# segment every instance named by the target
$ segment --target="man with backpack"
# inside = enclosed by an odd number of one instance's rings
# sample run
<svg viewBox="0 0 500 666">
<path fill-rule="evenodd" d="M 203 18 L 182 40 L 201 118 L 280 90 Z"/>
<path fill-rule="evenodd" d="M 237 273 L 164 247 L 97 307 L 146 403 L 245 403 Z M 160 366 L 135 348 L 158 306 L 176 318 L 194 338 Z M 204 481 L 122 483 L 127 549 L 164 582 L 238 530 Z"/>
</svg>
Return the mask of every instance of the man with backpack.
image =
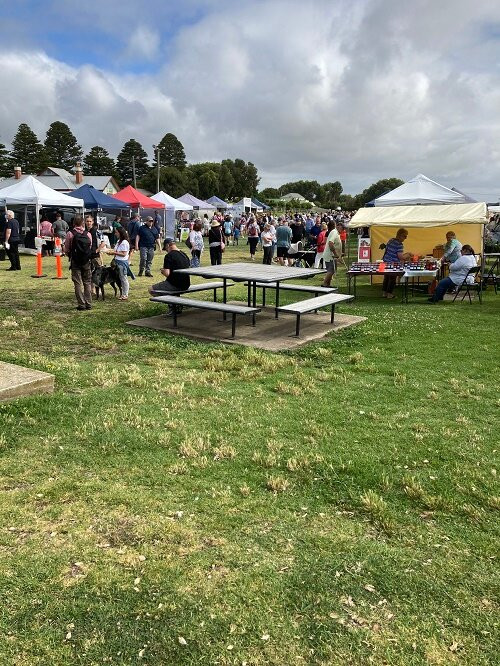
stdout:
<svg viewBox="0 0 500 666">
<path fill-rule="evenodd" d="M 86 310 L 90 310 L 92 306 L 92 272 L 91 268 L 92 246 L 92 236 L 84 227 L 83 219 L 79 216 L 75 216 L 73 223 L 73 229 L 67 233 L 64 245 L 64 250 L 70 261 L 71 277 L 74 284 L 75 294 L 78 304 L 76 309 L 79 311 Z"/>
</svg>

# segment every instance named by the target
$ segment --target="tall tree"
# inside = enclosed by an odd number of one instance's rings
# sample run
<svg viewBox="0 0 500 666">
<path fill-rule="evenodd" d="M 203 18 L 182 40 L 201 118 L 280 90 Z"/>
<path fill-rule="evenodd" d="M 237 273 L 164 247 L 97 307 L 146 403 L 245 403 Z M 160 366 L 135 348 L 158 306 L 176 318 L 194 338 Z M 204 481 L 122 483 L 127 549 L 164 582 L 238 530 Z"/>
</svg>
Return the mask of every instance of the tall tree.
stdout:
<svg viewBox="0 0 500 666">
<path fill-rule="evenodd" d="M 186 157 L 183 145 L 175 135 L 171 133 L 167 133 L 162 139 L 157 146 L 160 150 L 160 166 L 169 166 L 183 169 L 186 165 Z M 157 163 L 157 151 L 155 150 L 153 165 L 156 169 Z"/>
<path fill-rule="evenodd" d="M 319 199 L 324 206 L 328 208 L 332 208 L 336 206 L 340 203 L 340 197 L 342 193 L 343 189 L 341 183 L 338 181 L 326 183 L 321 187 L 321 191 L 319 195 Z"/>
<path fill-rule="evenodd" d="M 387 192 L 398 187 L 405 182 L 397 178 L 389 178 L 387 179 L 383 179 L 378 181 L 367 188 L 358 196 L 358 205 L 362 207 L 371 200 L 378 197 Z"/>
<path fill-rule="evenodd" d="M 109 155 L 108 151 L 104 148 L 100 146 L 94 146 L 84 158 L 84 162 L 83 165 L 85 174 L 94 176 L 103 175 L 115 175 L 116 166 L 114 160 Z"/>
<path fill-rule="evenodd" d="M 49 165 L 69 170 L 74 169 L 77 162 L 81 161 L 83 153 L 82 149 L 70 129 L 68 125 L 60 121 L 55 121 L 50 126 L 46 134 L 44 145 Z"/>
<path fill-rule="evenodd" d="M 234 187 L 234 178 L 230 170 L 226 164 L 222 164 L 220 168 L 219 175 L 219 195 L 222 199 L 226 199 L 231 197 Z"/>
<path fill-rule="evenodd" d="M 222 161 L 222 167 L 226 166 L 233 177 L 234 181 L 232 196 L 238 198 L 246 196 L 252 196 L 256 194 L 259 180 L 257 169 L 254 164 L 250 162 L 247 163 L 243 160 L 238 158 L 234 160 L 228 159 Z"/>
<path fill-rule="evenodd" d="M 148 162 L 148 157 L 146 152 L 140 143 L 134 139 L 130 139 L 124 145 L 117 158 L 116 166 L 121 185 L 125 186 L 133 183 L 132 156 L 135 160 L 135 166 L 136 178 L 138 181 L 144 178 L 148 173 L 150 169 Z"/>
<path fill-rule="evenodd" d="M 7 177 L 12 175 L 12 170 L 11 161 L 9 157 L 9 154 L 4 144 L 0 144 L 0 177 Z"/>
<path fill-rule="evenodd" d="M 24 173 L 39 174 L 47 165 L 47 160 L 44 147 L 41 143 L 36 135 L 27 124 L 21 123 L 12 142 L 12 149 L 10 155 L 12 166 L 20 166 Z"/>
<path fill-rule="evenodd" d="M 160 189 L 172 196 L 176 198 L 181 196 L 189 190 L 189 185 L 186 170 L 181 170 L 174 167 L 160 167 Z M 140 186 L 151 191 L 156 191 L 157 177 L 157 173 L 156 169 L 150 169 L 145 177 L 140 180 Z"/>
<path fill-rule="evenodd" d="M 204 200 L 211 197 L 219 191 L 219 181 L 216 173 L 212 170 L 207 170 L 200 176 L 199 181 L 199 197 Z"/>
</svg>

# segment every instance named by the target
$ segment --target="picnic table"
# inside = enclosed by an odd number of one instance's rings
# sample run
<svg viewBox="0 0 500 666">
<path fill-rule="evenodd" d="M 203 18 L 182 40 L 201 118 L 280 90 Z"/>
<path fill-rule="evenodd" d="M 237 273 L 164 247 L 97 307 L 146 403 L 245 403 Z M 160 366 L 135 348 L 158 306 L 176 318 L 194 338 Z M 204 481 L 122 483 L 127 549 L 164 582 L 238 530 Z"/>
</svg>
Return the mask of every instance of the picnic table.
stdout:
<svg viewBox="0 0 500 666">
<path fill-rule="evenodd" d="M 243 262 L 193 268 L 180 269 L 175 273 L 183 273 L 210 279 L 217 278 L 223 280 L 223 302 L 226 303 L 227 293 L 226 287 L 228 280 L 239 282 L 247 282 L 247 305 L 256 307 L 256 299 L 257 283 L 276 283 L 276 294 L 275 317 L 278 318 L 280 282 L 300 278 L 305 278 L 324 273 L 325 269 L 316 269 L 247 263 Z"/>
</svg>

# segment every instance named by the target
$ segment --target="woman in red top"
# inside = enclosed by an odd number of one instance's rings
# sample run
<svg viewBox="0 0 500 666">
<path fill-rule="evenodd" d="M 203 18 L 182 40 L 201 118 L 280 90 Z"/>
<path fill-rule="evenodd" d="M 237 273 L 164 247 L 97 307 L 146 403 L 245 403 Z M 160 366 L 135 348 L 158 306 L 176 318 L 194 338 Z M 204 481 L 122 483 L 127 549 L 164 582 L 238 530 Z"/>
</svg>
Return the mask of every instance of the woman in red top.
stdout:
<svg viewBox="0 0 500 666">
<path fill-rule="evenodd" d="M 327 232 L 328 227 L 326 223 L 322 223 L 320 232 L 317 237 L 317 250 L 314 264 L 314 268 L 319 268 L 320 263 L 323 257 L 323 254 L 326 246 L 328 231 Z"/>
</svg>

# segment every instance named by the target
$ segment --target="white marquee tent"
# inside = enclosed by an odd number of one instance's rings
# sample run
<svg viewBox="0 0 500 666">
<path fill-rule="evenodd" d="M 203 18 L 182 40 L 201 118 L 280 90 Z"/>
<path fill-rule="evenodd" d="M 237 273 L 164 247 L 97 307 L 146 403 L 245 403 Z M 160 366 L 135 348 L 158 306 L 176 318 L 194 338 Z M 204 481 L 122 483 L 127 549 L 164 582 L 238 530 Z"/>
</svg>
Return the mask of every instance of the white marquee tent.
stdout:
<svg viewBox="0 0 500 666">
<path fill-rule="evenodd" d="M 166 215 L 166 235 L 168 236 L 175 237 L 175 213 L 178 211 L 192 211 L 194 206 L 174 198 L 163 191 L 160 191 L 152 196 L 150 198 L 164 204 Z"/>
<path fill-rule="evenodd" d="M 37 232 L 38 234 L 39 212 L 41 207 L 47 207 L 80 209 L 84 209 L 84 200 L 72 197 L 56 191 L 42 183 L 32 176 L 27 177 L 12 185 L 0 190 L 0 203 L 6 206 L 13 205 L 21 205 L 23 206 L 34 205 L 36 209 Z"/>
<path fill-rule="evenodd" d="M 448 204 L 456 204 L 467 203 L 471 201 L 470 197 L 462 193 L 444 186 L 428 178 L 424 174 L 419 174 L 402 185 L 387 193 L 379 197 L 372 202 L 375 207 L 390 206 L 425 205 Z"/>
</svg>

